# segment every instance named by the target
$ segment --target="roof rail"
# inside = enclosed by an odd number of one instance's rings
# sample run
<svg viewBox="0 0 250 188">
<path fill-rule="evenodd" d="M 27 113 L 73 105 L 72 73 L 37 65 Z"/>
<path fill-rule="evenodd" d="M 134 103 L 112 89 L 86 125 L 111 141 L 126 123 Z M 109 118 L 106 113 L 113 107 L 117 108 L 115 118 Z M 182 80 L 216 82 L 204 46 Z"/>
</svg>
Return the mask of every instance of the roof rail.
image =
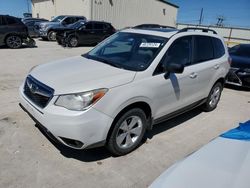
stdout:
<svg viewBox="0 0 250 188">
<path fill-rule="evenodd" d="M 192 27 L 188 27 L 184 28 L 178 31 L 178 33 L 185 32 L 187 32 L 189 30 L 201 30 L 203 32 L 207 32 L 208 34 L 209 31 L 213 33 L 213 34 L 217 34 L 218 33 L 214 30 L 206 28 L 202 28 Z"/>
</svg>

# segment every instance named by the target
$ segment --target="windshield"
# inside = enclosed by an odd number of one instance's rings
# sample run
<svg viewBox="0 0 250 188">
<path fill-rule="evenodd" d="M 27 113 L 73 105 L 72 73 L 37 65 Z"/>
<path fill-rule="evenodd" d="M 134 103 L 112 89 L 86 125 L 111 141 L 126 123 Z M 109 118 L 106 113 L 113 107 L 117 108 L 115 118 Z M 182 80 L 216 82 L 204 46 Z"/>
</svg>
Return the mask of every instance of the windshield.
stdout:
<svg viewBox="0 0 250 188">
<path fill-rule="evenodd" d="M 110 37 L 87 54 L 83 57 L 103 62 L 119 68 L 135 71 L 142 71 L 146 69 L 151 63 L 166 43 L 168 39 L 166 38 L 156 36 L 148 35 L 133 33 L 119 32 Z"/>
<path fill-rule="evenodd" d="M 84 20 L 79 20 L 81 21 L 78 21 L 72 24 L 69 24 L 68 27 L 73 29 L 77 29 L 86 23 L 85 22 Z"/>
<path fill-rule="evenodd" d="M 230 56 L 231 55 L 241 56 L 244 57 L 249 57 L 250 59 L 250 45 L 237 45 L 229 49 Z"/>
<path fill-rule="evenodd" d="M 52 22 L 59 22 L 66 16 L 59 16 L 55 17 L 55 18 L 50 21 Z"/>
</svg>

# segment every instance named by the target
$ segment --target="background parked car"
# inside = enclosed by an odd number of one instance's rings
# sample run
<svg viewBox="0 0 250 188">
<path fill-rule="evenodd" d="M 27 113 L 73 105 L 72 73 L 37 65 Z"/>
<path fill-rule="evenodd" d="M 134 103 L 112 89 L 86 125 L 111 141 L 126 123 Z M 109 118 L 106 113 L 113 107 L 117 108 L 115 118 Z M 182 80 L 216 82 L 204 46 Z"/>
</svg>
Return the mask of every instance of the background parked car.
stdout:
<svg viewBox="0 0 250 188">
<path fill-rule="evenodd" d="M 232 59 L 231 67 L 227 77 L 227 83 L 230 84 L 239 86 L 248 87 L 250 88 L 250 44 L 239 44 L 241 45 L 237 45 L 229 49 L 229 53 Z"/>
<path fill-rule="evenodd" d="M 64 36 L 64 33 L 67 31 L 74 31 L 81 27 L 81 26 L 85 24 L 86 21 L 80 20 L 78 22 L 68 25 L 64 27 L 59 28 L 55 28 L 54 30 L 56 33 L 56 39 L 59 45 L 63 44 L 62 43 L 62 40 Z"/>
<path fill-rule="evenodd" d="M 96 44 L 100 42 L 111 35 L 115 33 L 116 31 L 113 26 L 109 23 L 105 22 L 93 21 L 88 21 L 83 24 L 78 26 L 80 27 L 76 27 L 74 30 L 66 31 L 62 34 L 62 33 L 57 35 L 57 40 L 60 44 L 69 46 L 70 47 L 75 47 L 81 45 L 89 45 Z"/>
<path fill-rule="evenodd" d="M 44 22 L 48 21 L 48 20 L 40 18 L 26 18 L 28 19 L 23 19 L 22 21 L 28 28 L 29 35 L 32 37 L 37 37 L 39 36 L 37 32 L 35 31 L 37 31 L 35 27 L 35 24 L 38 23 Z"/>
<path fill-rule="evenodd" d="M 83 16 L 76 16 L 66 15 L 63 15 L 55 17 L 53 20 L 52 20 L 49 22 L 42 22 L 38 24 L 38 32 L 40 37 L 45 40 L 55 41 L 56 39 L 56 32 L 53 30 L 60 27 L 64 27 L 67 25 L 72 24 L 80 20 L 85 20 L 87 19 Z"/>
<path fill-rule="evenodd" d="M 36 42 L 29 38 L 28 29 L 25 25 L 21 20 L 21 19 L 7 15 L 0 15 L 0 45 L 6 45 L 10 48 L 15 48 L 13 49 L 20 48 L 24 42 L 27 43 L 29 44 L 27 45 L 34 45 L 35 43 Z"/>
</svg>

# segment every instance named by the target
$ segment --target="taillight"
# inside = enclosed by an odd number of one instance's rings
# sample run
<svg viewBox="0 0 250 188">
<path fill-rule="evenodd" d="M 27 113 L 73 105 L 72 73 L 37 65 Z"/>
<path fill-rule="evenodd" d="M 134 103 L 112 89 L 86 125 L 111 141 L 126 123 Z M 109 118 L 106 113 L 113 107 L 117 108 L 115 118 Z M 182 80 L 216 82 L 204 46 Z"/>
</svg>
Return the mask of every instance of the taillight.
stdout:
<svg viewBox="0 0 250 188">
<path fill-rule="evenodd" d="M 228 57 L 228 62 L 231 67 L 232 62 L 232 58 L 230 57 Z"/>
</svg>

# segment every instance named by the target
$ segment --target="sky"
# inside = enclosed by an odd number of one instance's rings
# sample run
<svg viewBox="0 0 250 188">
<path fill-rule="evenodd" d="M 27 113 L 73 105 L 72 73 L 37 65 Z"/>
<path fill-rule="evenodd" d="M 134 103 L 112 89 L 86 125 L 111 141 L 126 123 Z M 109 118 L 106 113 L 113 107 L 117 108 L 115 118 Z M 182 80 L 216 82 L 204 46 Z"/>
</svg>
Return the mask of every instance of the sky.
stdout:
<svg viewBox="0 0 250 188">
<path fill-rule="evenodd" d="M 225 19 L 223 23 L 225 26 L 229 26 L 246 27 L 250 28 L 250 0 L 205 0 L 207 1 L 201 0 L 169 0 L 169 2 L 173 3 L 179 6 L 177 22 L 182 23 L 189 23 L 198 24 L 200 16 L 201 10 L 203 7 L 203 17 L 202 24 L 213 25 L 217 23 L 217 17 L 222 15 Z"/>
<path fill-rule="evenodd" d="M 0 14 L 6 14 L 19 17 L 23 17 L 23 13 L 25 12 L 28 12 L 28 4 L 30 5 L 31 0 L 0 0 Z M 31 9 L 29 5 L 29 9 L 31 12 Z"/>
<path fill-rule="evenodd" d="M 182 23 L 190 23 L 197 24 L 200 16 L 201 9 L 203 8 L 203 15 L 202 24 L 211 25 L 216 24 L 218 16 L 223 16 L 225 19 L 223 23 L 226 26 L 246 27 L 250 28 L 250 0 L 205 0 L 207 1 L 201 0 L 168 0 L 168 1 L 177 5 L 180 7 L 178 13 L 177 22 Z M 27 2 L 29 2 L 32 0 L 0 0 L 0 14 L 7 14 L 15 16 L 22 17 L 23 12 L 28 12 Z"/>
</svg>

